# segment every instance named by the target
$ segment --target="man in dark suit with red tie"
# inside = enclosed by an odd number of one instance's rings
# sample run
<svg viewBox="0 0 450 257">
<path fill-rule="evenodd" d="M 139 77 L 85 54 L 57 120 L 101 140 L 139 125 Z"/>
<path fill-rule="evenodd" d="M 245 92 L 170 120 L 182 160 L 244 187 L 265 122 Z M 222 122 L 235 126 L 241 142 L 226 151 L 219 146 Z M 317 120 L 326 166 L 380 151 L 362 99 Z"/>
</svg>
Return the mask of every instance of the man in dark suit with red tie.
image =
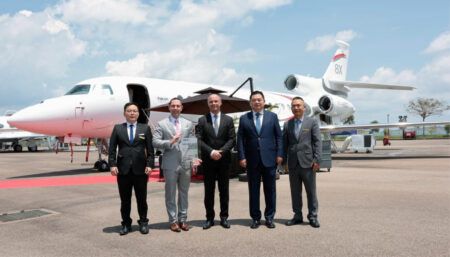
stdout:
<svg viewBox="0 0 450 257">
<path fill-rule="evenodd" d="M 140 113 L 137 104 L 133 103 L 127 103 L 124 107 L 124 115 L 126 119 L 126 123 L 119 124 L 115 125 L 110 138 L 109 157 L 109 164 L 111 168 L 111 175 L 117 176 L 117 180 L 121 202 L 121 207 L 122 227 L 120 231 L 120 235 L 127 235 L 131 230 L 132 219 L 130 218 L 132 190 L 134 188 L 137 204 L 139 216 L 138 225 L 139 223 L 139 229 L 142 234 L 146 234 L 149 232 L 147 215 L 148 209 L 147 200 L 147 190 L 148 176 L 151 172 L 154 165 L 154 150 L 152 144 L 152 134 L 148 125 L 136 123 Z"/>
<path fill-rule="evenodd" d="M 206 220 L 202 229 L 208 229 L 214 225 L 214 219 L 215 215 L 214 208 L 215 181 L 217 180 L 218 184 L 220 200 L 220 225 L 225 228 L 231 228 L 228 221 L 229 191 L 229 170 L 231 159 L 231 150 L 235 144 L 235 130 L 232 118 L 222 113 L 221 112 L 222 101 L 219 95 L 215 94 L 211 94 L 207 101 L 210 113 L 199 118 L 196 133 L 200 147 L 204 170 L 204 186 L 205 190 L 204 203 L 206 211 Z"/>
<path fill-rule="evenodd" d="M 263 181 L 266 208 L 264 212 L 265 224 L 268 228 L 275 228 L 273 221 L 276 209 L 276 170 L 277 164 L 281 164 L 283 160 L 282 135 L 277 114 L 264 110 L 265 100 L 262 91 L 253 91 L 250 96 L 250 103 L 252 110 L 240 117 L 237 140 L 240 165 L 247 169 L 248 185 L 249 185 L 250 215 L 252 219 L 251 228 L 255 229 L 259 227 L 261 218 L 260 201 L 260 192 L 261 176 Z"/>
</svg>

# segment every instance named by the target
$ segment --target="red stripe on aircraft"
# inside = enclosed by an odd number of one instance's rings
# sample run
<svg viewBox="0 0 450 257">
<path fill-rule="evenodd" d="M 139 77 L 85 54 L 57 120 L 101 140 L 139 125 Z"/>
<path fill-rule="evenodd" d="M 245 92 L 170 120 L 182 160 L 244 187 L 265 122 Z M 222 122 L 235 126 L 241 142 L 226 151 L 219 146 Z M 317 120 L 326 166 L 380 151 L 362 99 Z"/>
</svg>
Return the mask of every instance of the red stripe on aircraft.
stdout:
<svg viewBox="0 0 450 257">
<path fill-rule="evenodd" d="M 346 57 L 344 53 L 339 53 L 341 54 L 338 54 L 334 56 L 333 61 L 336 61 L 342 58 L 345 58 Z"/>
</svg>

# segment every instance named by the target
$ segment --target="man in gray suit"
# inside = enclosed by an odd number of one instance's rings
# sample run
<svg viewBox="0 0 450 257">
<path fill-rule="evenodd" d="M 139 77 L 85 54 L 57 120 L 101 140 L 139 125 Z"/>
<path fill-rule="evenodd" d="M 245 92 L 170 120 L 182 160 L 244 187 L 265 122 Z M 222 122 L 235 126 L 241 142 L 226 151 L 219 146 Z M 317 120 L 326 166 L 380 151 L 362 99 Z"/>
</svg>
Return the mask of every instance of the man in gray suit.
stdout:
<svg viewBox="0 0 450 257">
<path fill-rule="evenodd" d="M 189 231 L 189 226 L 186 222 L 187 218 L 188 200 L 188 192 L 190 184 L 191 172 L 190 168 L 183 167 L 182 162 L 182 153 L 180 149 L 180 143 L 182 138 L 194 136 L 193 129 L 193 124 L 180 116 L 183 107 L 179 98 L 172 98 L 169 103 L 170 116 L 160 121 L 155 128 L 153 139 L 153 147 L 163 150 L 162 164 L 161 168 L 163 169 L 165 180 L 165 202 L 170 224 L 170 229 L 175 232 L 185 231 Z M 177 188 L 178 188 L 178 203 L 175 201 Z"/>
<path fill-rule="evenodd" d="M 300 97 L 294 97 L 291 103 L 291 110 L 295 117 L 284 123 L 283 136 L 283 142 L 284 152 L 286 156 L 289 170 L 289 178 L 291 191 L 292 207 L 295 216 L 290 220 L 286 222 L 287 226 L 303 223 L 302 208 L 302 182 L 304 185 L 307 196 L 308 208 L 308 219 L 311 226 L 316 228 L 320 227 L 317 214 L 318 210 L 318 203 L 316 191 L 316 171 L 320 168 L 319 164 L 321 156 L 321 140 L 320 129 L 318 123 L 315 119 L 303 116 L 305 111 L 304 100 Z"/>
</svg>

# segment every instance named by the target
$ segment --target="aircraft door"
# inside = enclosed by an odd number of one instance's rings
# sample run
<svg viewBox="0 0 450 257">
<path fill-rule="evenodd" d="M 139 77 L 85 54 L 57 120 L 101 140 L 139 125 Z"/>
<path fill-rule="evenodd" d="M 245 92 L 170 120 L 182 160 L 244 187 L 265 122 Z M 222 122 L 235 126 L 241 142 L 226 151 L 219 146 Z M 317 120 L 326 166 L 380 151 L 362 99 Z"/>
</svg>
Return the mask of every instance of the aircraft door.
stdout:
<svg viewBox="0 0 450 257">
<path fill-rule="evenodd" d="M 148 124 L 149 120 L 150 110 L 150 100 L 149 95 L 147 89 L 145 85 L 133 84 L 128 84 L 127 87 L 130 101 L 133 102 L 137 103 L 139 107 L 139 115 L 138 122 L 141 123 Z"/>
</svg>

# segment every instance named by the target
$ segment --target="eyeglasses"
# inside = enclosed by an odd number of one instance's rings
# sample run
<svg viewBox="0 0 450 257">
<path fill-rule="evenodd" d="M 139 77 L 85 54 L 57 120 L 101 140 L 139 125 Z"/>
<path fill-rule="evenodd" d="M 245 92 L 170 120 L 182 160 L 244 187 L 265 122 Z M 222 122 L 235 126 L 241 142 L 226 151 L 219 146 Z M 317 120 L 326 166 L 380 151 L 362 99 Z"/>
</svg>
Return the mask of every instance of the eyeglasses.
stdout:
<svg viewBox="0 0 450 257">
<path fill-rule="evenodd" d="M 126 110 L 126 113 L 138 113 L 138 111 L 136 110 Z"/>
</svg>

